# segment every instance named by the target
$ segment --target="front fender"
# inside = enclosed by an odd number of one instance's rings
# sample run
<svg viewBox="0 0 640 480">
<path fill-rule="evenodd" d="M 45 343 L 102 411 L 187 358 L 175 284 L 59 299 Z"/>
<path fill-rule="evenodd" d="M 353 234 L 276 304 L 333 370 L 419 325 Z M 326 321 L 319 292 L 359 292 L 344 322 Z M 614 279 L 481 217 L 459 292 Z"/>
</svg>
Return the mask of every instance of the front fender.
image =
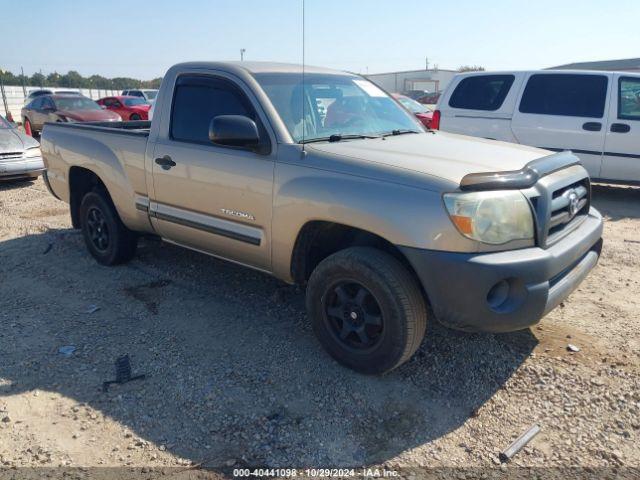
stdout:
<svg viewBox="0 0 640 480">
<path fill-rule="evenodd" d="M 377 235 L 395 245 L 438 250 L 463 251 L 476 251 L 477 245 L 462 236 L 455 230 L 444 209 L 440 193 L 388 181 L 384 181 L 290 164 L 281 163 L 276 166 L 272 231 L 273 239 L 273 270 L 275 275 L 287 281 L 291 281 L 290 265 L 297 236 L 305 224 L 312 221 L 328 221 L 354 227 Z"/>
</svg>

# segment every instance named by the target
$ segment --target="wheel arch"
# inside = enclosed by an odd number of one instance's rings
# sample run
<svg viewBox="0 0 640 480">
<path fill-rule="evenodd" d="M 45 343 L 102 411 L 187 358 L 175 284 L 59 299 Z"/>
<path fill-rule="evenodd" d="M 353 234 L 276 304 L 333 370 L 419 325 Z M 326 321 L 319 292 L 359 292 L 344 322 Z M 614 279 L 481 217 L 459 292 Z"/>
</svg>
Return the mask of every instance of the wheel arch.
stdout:
<svg viewBox="0 0 640 480">
<path fill-rule="evenodd" d="M 94 171 L 84 167 L 76 166 L 72 166 L 69 171 L 68 175 L 69 183 L 69 200 L 72 224 L 73 228 L 80 228 L 79 217 L 80 205 L 84 196 L 89 192 L 98 189 L 103 191 L 106 195 L 109 201 L 113 203 L 107 187 L 100 177 Z"/>
<path fill-rule="evenodd" d="M 296 284 L 305 285 L 314 269 L 322 260 L 335 253 L 350 247 L 361 246 L 371 247 L 385 252 L 397 259 L 409 272 L 420 287 L 428 304 L 428 296 L 423 287 L 419 277 L 410 262 L 396 245 L 379 235 L 369 231 L 343 224 L 329 221 L 314 220 L 306 222 L 299 231 L 295 241 L 291 257 L 290 268 L 291 277 Z"/>
</svg>

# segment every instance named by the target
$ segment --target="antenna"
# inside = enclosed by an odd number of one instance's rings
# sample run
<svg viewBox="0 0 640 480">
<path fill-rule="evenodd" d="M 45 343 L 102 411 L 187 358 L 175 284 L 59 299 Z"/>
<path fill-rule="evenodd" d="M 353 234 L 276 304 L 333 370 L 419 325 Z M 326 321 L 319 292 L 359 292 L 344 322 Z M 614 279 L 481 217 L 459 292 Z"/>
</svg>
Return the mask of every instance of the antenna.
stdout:
<svg viewBox="0 0 640 480">
<path fill-rule="evenodd" d="M 305 0 L 302 0 L 302 151 L 304 155 L 305 149 L 305 132 L 306 128 L 305 121 L 305 103 L 306 105 L 305 96 Z"/>
</svg>

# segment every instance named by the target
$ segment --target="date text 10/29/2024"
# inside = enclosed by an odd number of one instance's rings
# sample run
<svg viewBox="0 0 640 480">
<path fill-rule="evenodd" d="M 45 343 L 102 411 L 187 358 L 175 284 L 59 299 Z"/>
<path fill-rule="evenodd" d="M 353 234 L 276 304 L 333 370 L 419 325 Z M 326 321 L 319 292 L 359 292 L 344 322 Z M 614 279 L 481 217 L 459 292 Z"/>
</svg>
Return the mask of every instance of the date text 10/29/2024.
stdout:
<svg viewBox="0 0 640 480">
<path fill-rule="evenodd" d="M 265 468 L 263 469 L 233 469 L 233 476 L 238 478 L 247 477 L 263 477 L 286 478 L 300 477 L 303 478 L 345 478 L 349 477 L 360 478 L 391 478 L 399 476 L 399 472 L 395 470 L 376 468 L 361 468 L 357 469 L 351 468 L 308 468 L 304 469 L 288 468 L 275 468 L 273 469 Z"/>
</svg>

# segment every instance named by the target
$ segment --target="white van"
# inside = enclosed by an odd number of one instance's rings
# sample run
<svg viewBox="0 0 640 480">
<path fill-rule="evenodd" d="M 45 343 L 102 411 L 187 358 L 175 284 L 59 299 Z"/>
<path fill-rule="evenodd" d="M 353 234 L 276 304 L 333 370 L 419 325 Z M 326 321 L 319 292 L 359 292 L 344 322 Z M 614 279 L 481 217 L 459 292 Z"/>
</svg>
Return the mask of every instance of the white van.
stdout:
<svg viewBox="0 0 640 480">
<path fill-rule="evenodd" d="M 640 74 L 594 71 L 545 70 L 526 72 L 475 72 L 456 75 L 440 99 L 434 117 L 435 128 L 450 132 L 530 145 L 555 151 L 572 150 L 580 159 L 592 178 L 624 183 L 640 182 Z"/>
</svg>

